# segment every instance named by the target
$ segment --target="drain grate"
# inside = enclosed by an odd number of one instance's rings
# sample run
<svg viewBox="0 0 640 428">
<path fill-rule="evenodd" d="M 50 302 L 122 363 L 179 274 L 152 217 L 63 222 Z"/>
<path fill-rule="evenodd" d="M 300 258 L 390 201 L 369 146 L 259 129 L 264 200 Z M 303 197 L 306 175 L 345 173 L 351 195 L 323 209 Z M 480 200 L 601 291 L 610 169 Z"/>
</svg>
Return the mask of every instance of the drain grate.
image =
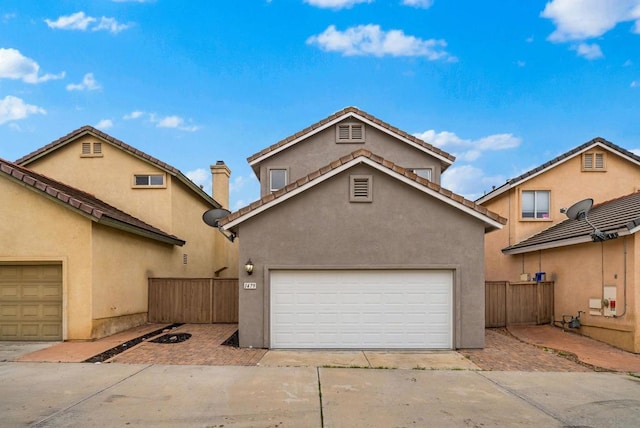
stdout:
<svg viewBox="0 0 640 428">
<path fill-rule="evenodd" d="M 159 337 L 149 341 L 153 343 L 170 344 L 183 342 L 189 339 L 192 335 L 188 333 L 178 333 L 174 334 L 166 334 Z"/>
</svg>

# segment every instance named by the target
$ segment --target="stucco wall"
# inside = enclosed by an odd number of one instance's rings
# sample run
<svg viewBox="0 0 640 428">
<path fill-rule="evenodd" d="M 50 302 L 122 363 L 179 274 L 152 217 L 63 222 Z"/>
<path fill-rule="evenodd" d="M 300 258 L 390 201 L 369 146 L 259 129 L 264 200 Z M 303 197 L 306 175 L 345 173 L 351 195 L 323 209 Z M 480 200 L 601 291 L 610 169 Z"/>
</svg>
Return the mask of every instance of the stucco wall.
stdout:
<svg viewBox="0 0 640 428">
<path fill-rule="evenodd" d="M 635 283 L 636 274 L 635 252 L 636 236 L 628 236 L 600 243 L 588 243 L 541 251 L 524 255 L 525 269 L 545 272 L 548 280 L 553 280 L 555 284 L 554 303 L 554 319 L 560 321 L 563 314 L 576 316 L 578 311 L 584 312 L 581 316 L 582 327 L 579 332 L 629 351 L 640 352 L 638 345 L 637 319 L 638 289 Z M 603 286 L 616 286 L 616 317 L 589 314 L 589 299 L 603 299 Z"/>
<path fill-rule="evenodd" d="M 82 142 L 103 141 L 90 135 L 85 135 L 59 148 L 55 152 L 30 163 L 27 167 L 35 171 L 92 194 L 106 202 L 166 232 L 172 233 L 171 188 L 171 180 L 166 180 L 167 188 L 132 188 L 134 174 L 146 174 L 161 173 L 162 171 L 148 163 L 136 158 L 130 154 L 105 142 L 102 143 L 103 157 L 81 157 Z"/>
<path fill-rule="evenodd" d="M 0 208 L 0 263 L 6 263 L 26 261 L 53 261 L 62 263 L 63 273 L 63 339 L 84 339 L 90 337 L 92 312 L 91 275 L 92 258 L 91 241 L 91 221 L 85 217 L 71 212 L 66 208 L 37 194 L 23 186 L 2 178 L 0 182 L 0 195 L 3 199 Z"/>
<path fill-rule="evenodd" d="M 298 143 L 284 151 L 272 156 L 260 164 L 261 195 L 263 196 L 269 193 L 269 179 L 268 172 L 270 168 L 289 168 L 288 182 L 294 181 L 356 150 L 363 148 L 376 154 L 405 168 L 433 168 L 432 181 L 440 184 L 440 161 L 433 157 L 371 126 L 365 124 L 365 143 L 336 143 L 336 127 L 332 126 Z"/>
<path fill-rule="evenodd" d="M 487 280 L 519 280 L 520 273 L 534 273 L 539 270 L 523 270 L 522 255 L 502 255 L 502 249 L 521 241 L 566 219 L 560 208 L 567 208 L 574 203 L 587 198 L 593 198 L 595 205 L 637 191 L 640 187 L 640 168 L 611 152 L 607 152 L 607 172 L 581 172 L 581 156 L 577 156 L 557 166 L 545 173 L 530 179 L 524 183 L 483 204 L 486 208 L 509 219 L 505 229 L 487 234 L 485 246 L 487 255 L 485 268 Z M 521 219 L 521 194 L 522 190 L 551 190 L 550 219 Z"/>
<path fill-rule="evenodd" d="M 484 326 L 483 223 L 372 168 L 361 164 L 240 224 L 240 262 L 251 258 L 255 265 L 254 275 L 250 276 L 241 271 L 240 282 L 257 282 L 257 290 L 240 290 L 240 346 L 269 347 L 269 269 L 280 268 L 414 268 L 418 269 L 439 268 L 454 268 L 454 343 L 457 348 L 471 348 L 484 346 Z M 373 203 L 349 203 L 349 174 L 371 174 L 373 178 Z"/>
<path fill-rule="evenodd" d="M 144 221 L 149 224 L 186 241 L 186 246 L 174 248 L 176 259 L 187 253 L 188 264 L 179 266 L 170 276 L 213 277 L 218 270 L 222 277 L 237 277 L 237 245 L 229 243 L 217 230 L 206 225 L 202 220 L 202 214 L 211 207 L 207 202 L 178 180 L 167 173 L 165 177 L 166 188 L 132 188 L 133 174 L 145 174 L 162 173 L 160 169 L 106 142 L 102 142 L 103 157 L 81 157 L 82 143 L 103 141 L 90 135 L 85 135 L 59 148 L 54 152 L 29 164 L 28 168 L 92 194 L 106 202 Z"/>
</svg>

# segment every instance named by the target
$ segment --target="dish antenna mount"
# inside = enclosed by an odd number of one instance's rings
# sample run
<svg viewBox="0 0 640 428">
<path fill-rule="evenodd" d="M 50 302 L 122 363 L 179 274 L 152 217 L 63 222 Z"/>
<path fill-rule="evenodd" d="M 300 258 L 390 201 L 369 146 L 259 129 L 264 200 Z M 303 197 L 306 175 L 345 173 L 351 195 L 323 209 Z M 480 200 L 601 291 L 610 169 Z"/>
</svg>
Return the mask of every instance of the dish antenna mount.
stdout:
<svg viewBox="0 0 640 428">
<path fill-rule="evenodd" d="M 216 228 L 228 239 L 233 242 L 237 235 L 232 232 L 229 236 L 225 233 L 219 224 L 219 220 L 226 217 L 230 214 L 230 211 L 223 208 L 215 208 L 207 211 L 203 214 L 202 218 L 205 223 L 210 226 Z"/>
<path fill-rule="evenodd" d="M 564 212 L 568 218 L 580 221 L 584 220 L 587 224 L 593 228 L 593 232 L 591 234 L 591 238 L 593 242 L 602 242 L 610 239 L 614 239 L 618 237 L 618 233 L 614 232 L 606 233 L 601 231 L 592 223 L 588 220 L 588 214 L 593 205 L 593 199 L 588 198 L 573 204 L 570 208 L 560 210 Z"/>
</svg>

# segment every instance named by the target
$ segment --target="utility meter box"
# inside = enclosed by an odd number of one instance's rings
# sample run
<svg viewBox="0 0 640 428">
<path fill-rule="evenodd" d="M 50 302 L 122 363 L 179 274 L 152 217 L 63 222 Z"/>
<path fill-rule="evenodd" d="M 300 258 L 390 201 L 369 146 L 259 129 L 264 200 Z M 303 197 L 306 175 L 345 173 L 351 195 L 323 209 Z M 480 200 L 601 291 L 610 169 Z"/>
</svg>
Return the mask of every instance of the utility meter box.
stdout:
<svg viewBox="0 0 640 428">
<path fill-rule="evenodd" d="M 604 286 L 603 291 L 603 299 L 602 303 L 603 307 L 603 315 L 605 316 L 612 317 L 617 315 L 617 286 Z"/>
</svg>

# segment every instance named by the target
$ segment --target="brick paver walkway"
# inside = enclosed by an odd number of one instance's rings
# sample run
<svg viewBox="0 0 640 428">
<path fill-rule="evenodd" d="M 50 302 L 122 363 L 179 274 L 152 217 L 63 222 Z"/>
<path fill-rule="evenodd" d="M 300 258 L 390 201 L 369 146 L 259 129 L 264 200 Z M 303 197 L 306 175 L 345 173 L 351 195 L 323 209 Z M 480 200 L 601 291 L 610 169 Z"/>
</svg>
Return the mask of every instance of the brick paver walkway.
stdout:
<svg viewBox="0 0 640 428">
<path fill-rule="evenodd" d="M 486 329 L 485 349 L 479 350 L 459 350 L 461 354 L 466 356 L 483 370 L 504 371 L 572 372 L 584 372 L 593 370 L 577 363 L 568 358 L 559 355 L 554 351 L 541 348 L 523 342 L 505 332 L 501 333 L 495 330 Z"/>
<path fill-rule="evenodd" d="M 193 335 L 185 342 L 165 344 L 146 341 L 131 349 L 115 356 L 107 362 L 138 364 L 165 364 L 188 365 L 232 365 L 249 366 L 256 365 L 268 350 L 262 349 L 243 349 L 220 345 L 237 330 L 237 324 L 186 324 L 170 331 L 173 333 L 189 333 Z"/>
</svg>

